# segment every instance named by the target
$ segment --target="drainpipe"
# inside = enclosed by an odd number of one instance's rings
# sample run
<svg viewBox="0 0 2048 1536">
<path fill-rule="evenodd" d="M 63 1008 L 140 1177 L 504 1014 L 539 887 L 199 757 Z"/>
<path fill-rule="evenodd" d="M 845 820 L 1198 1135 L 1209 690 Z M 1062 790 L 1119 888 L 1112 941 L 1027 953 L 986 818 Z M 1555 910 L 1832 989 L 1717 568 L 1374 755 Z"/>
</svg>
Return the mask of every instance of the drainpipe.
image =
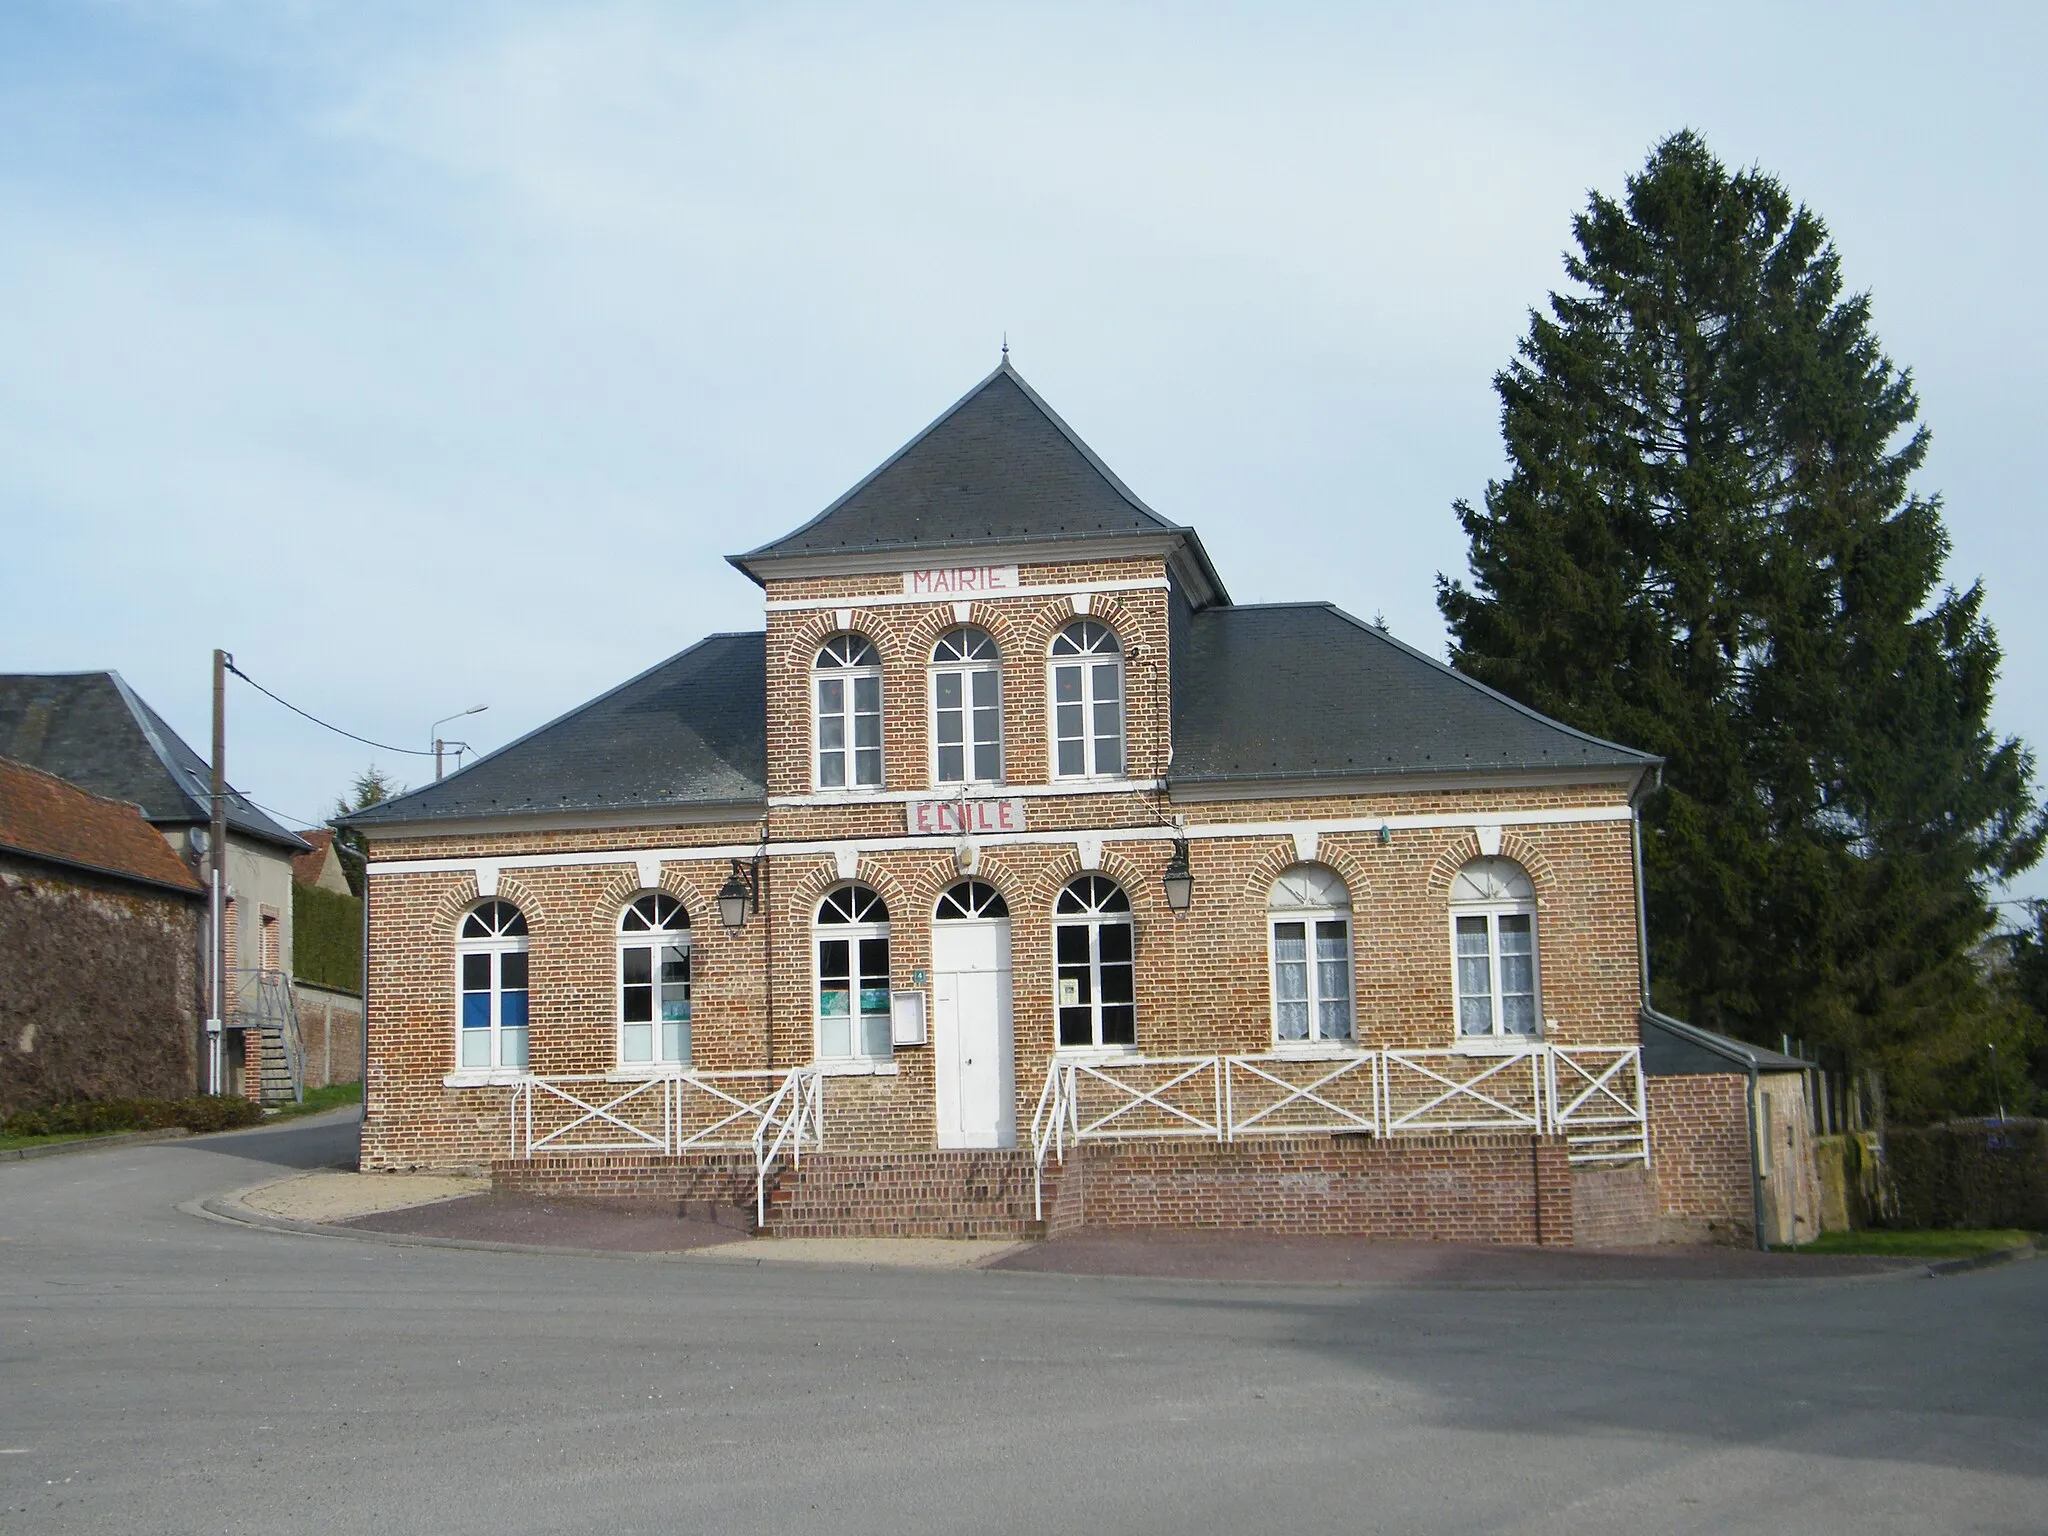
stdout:
<svg viewBox="0 0 2048 1536">
<path fill-rule="evenodd" d="M 1640 803 L 1647 793 L 1661 787 L 1661 764 L 1652 776 L 1640 781 L 1630 800 L 1631 824 L 1634 859 L 1634 879 L 1638 933 L 1640 994 L 1643 1007 L 1650 1008 L 1651 999 L 1649 946 L 1647 928 L 1646 891 L 1640 817 Z"/>
<path fill-rule="evenodd" d="M 362 886 L 362 927 L 360 997 L 360 1030 L 362 1053 L 361 1081 L 363 1086 L 362 1107 L 359 1118 L 359 1167 L 362 1129 L 366 1127 L 370 1111 L 369 1065 L 370 957 L 370 930 L 369 915 L 371 892 L 368 870 L 368 850 L 366 844 L 361 861 L 363 869 Z"/>
<path fill-rule="evenodd" d="M 1770 1245 L 1766 1239 L 1763 1226 L 1762 1178 L 1760 1164 L 1760 1149 L 1757 1112 L 1758 1070 L 1753 1057 L 1747 1063 L 1748 1092 L 1746 1097 L 1752 1194 L 1752 1211 L 1755 1246 L 1759 1251 L 1767 1251 Z"/>
</svg>

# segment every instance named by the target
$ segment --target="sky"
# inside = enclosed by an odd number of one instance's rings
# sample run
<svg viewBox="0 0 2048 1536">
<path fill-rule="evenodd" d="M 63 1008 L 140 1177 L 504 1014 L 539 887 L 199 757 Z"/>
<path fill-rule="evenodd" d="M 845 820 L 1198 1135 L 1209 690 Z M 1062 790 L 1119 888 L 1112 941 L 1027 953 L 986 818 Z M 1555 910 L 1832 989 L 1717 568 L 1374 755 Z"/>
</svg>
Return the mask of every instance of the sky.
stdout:
<svg viewBox="0 0 2048 1536">
<path fill-rule="evenodd" d="M 1441 655 L 1435 577 L 1465 571 L 1453 505 L 1504 471 L 1493 379 L 1561 274 L 1571 219 L 1595 188 L 1615 195 L 1661 136 L 1691 126 L 1730 164 L 1762 167 L 1827 220 L 1888 355 L 1913 371 L 1933 443 L 1918 489 L 1943 495 L 1958 587 L 1982 577 L 2006 658 L 1995 728 L 2048 743 L 2048 606 L 2034 597 L 2048 542 L 2029 487 L 2048 394 L 2048 309 L 2038 263 L 2048 216 L 2048 95 L 2037 88 L 2048 13 L 2034 6 L 1741 5 L 584 5 L 13 1 L 0 8 L 0 671 L 118 670 L 204 753 L 213 647 L 283 698 L 375 742 L 422 752 L 436 717 L 487 704 L 442 732 L 487 751 L 716 631 L 759 628 L 759 591 L 724 560 L 812 517 L 986 374 L 1007 335 L 1016 367 L 1155 511 L 1197 527 L 1237 601 L 1331 600 Z M 319 821 L 368 762 L 416 785 L 432 763 L 324 732 L 232 681 L 229 776 L 295 826 Z M 2013 893 L 2048 897 L 2040 870 Z"/>
</svg>

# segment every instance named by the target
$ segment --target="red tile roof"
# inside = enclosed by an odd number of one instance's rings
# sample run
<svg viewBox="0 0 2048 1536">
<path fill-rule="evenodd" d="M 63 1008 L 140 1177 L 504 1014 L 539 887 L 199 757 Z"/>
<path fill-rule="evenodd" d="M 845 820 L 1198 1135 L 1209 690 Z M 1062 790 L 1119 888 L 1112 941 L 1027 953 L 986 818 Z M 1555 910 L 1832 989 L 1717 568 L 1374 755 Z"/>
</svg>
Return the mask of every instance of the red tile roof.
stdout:
<svg viewBox="0 0 2048 1536">
<path fill-rule="evenodd" d="M 93 795 L 58 777 L 6 758 L 0 758 L 0 848 L 200 894 L 202 884 L 134 804 Z"/>
<path fill-rule="evenodd" d="M 328 829 L 301 830 L 297 835 L 312 846 L 309 851 L 292 856 L 293 877 L 296 882 L 311 885 L 318 883 L 325 863 L 330 854 L 333 832 Z"/>
</svg>

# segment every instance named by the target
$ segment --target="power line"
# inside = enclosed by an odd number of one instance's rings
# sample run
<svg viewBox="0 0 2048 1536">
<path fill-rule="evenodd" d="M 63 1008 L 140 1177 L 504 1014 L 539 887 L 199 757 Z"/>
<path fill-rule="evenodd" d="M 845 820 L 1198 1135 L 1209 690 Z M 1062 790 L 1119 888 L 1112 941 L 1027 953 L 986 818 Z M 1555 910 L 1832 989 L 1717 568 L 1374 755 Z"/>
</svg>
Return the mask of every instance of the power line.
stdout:
<svg viewBox="0 0 2048 1536">
<path fill-rule="evenodd" d="M 240 669 L 230 656 L 226 662 L 226 669 L 275 702 L 315 724 L 347 738 L 383 751 L 426 757 L 434 756 L 431 750 L 414 749 L 379 743 L 336 726 L 291 703 L 262 686 Z"/>
</svg>

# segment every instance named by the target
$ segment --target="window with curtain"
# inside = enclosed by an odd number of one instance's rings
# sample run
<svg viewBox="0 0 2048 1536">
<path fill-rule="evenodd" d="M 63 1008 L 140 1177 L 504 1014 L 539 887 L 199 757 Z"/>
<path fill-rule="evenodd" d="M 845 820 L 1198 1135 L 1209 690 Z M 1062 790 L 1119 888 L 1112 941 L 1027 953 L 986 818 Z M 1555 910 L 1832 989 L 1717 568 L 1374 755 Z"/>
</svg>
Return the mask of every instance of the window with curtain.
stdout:
<svg viewBox="0 0 2048 1536">
<path fill-rule="evenodd" d="M 1269 895 L 1269 933 L 1274 1037 L 1280 1044 L 1351 1040 L 1354 1034 L 1350 894 L 1342 878 L 1324 866 L 1300 864 L 1282 873 Z"/>
<path fill-rule="evenodd" d="M 1535 891 L 1525 870 L 1504 858 L 1481 858 L 1466 864 L 1454 879 L 1450 897 L 1458 1032 L 1461 1038 L 1533 1039 L 1541 1034 Z"/>
</svg>

